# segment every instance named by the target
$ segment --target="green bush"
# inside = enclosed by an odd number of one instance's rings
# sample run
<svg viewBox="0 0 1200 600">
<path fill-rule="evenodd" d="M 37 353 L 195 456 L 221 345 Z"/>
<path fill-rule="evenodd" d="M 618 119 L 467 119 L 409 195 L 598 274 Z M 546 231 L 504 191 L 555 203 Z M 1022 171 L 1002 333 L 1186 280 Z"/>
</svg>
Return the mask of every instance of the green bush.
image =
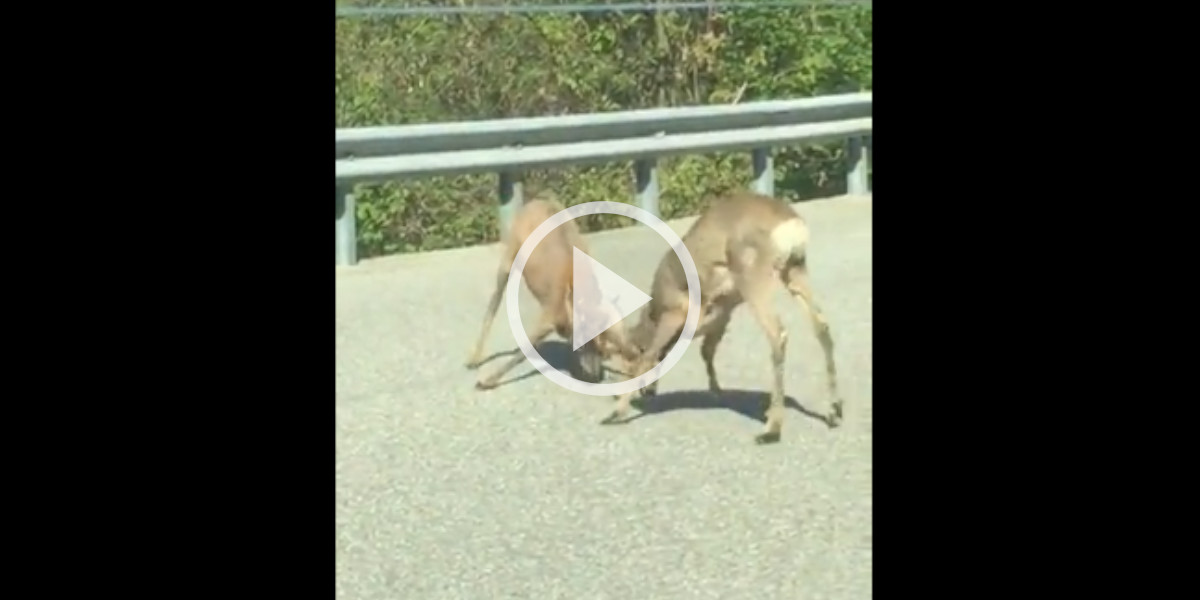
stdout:
<svg viewBox="0 0 1200 600">
<path fill-rule="evenodd" d="M 870 7 L 841 6 L 703 12 L 488 15 L 337 19 L 336 45 L 336 105 L 338 127 L 532 116 L 803 97 L 872 89 L 872 39 Z M 356 191 L 361 256 L 455 247 L 497 240 L 496 175 L 425 179 L 359 187 Z M 748 153 L 683 156 L 659 162 L 660 208 L 666 218 L 692 214 L 707 194 L 748 184 L 751 174 Z M 843 145 L 775 149 L 776 195 L 796 200 L 844 192 Z M 599 200 L 631 201 L 634 170 L 628 162 L 595 167 L 526 172 L 526 190 L 549 187 L 568 205 Z M 614 222 L 599 218 L 580 223 L 587 231 L 611 226 Z"/>
</svg>

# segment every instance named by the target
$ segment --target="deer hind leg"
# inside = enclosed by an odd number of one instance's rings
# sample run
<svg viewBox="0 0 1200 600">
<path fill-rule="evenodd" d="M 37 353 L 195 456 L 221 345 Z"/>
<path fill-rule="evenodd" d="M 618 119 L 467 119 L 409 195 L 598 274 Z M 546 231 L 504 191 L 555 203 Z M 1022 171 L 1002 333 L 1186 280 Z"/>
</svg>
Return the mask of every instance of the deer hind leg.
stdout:
<svg viewBox="0 0 1200 600">
<path fill-rule="evenodd" d="M 485 390 L 494 388 L 501 377 L 526 360 L 524 353 L 518 350 L 517 354 L 501 367 L 485 378 L 479 379 L 476 384 L 476 389 Z M 552 315 L 543 311 L 538 323 L 529 337 L 532 346 L 536 346 L 548 336 L 556 330 L 556 323 Z"/>
<path fill-rule="evenodd" d="M 639 377 L 657 363 L 664 352 L 679 335 L 686 320 L 686 316 L 674 310 L 663 312 L 657 324 L 653 340 L 635 362 L 629 374 L 631 378 Z M 630 409 L 632 399 L 636 391 L 623 394 L 617 396 L 613 412 L 600 423 L 602 424 L 614 424 L 622 422 Z M 656 381 L 649 384 L 643 388 L 656 388 Z"/>
<path fill-rule="evenodd" d="M 495 288 L 485 313 L 480 334 L 466 363 L 467 368 L 472 370 L 479 367 L 483 358 L 483 348 L 493 323 L 500 302 L 503 296 L 509 277 L 509 272 L 507 268 L 501 268 L 496 275 Z"/>
<path fill-rule="evenodd" d="M 835 427 L 841 422 L 843 415 L 843 401 L 838 391 L 837 382 L 837 371 L 833 353 L 834 347 L 830 327 L 826 318 L 814 298 L 806 264 L 803 260 L 797 263 L 790 264 L 784 275 L 784 282 L 790 294 L 809 315 L 816 335 L 824 354 L 828 389 L 831 397 L 831 411 L 826 420 L 830 427 Z"/>
<path fill-rule="evenodd" d="M 749 305 L 769 344 L 773 379 L 766 412 L 766 424 L 763 432 L 755 437 L 756 444 L 764 444 L 779 442 L 784 416 L 784 390 L 783 381 L 787 334 L 772 304 L 771 284 L 773 280 L 772 273 L 760 263 L 743 278 L 739 286 L 743 290 L 743 296 Z"/>
</svg>

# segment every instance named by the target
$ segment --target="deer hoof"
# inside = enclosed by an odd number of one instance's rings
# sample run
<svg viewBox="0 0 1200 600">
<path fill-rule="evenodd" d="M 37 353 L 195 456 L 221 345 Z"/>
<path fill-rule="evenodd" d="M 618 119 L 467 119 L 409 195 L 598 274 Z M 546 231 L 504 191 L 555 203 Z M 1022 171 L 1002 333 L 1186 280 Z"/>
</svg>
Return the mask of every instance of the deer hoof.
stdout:
<svg viewBox="0 0 1200 600">
<path fill-rule="evenodd" d="M 607 425 L 624 424 L 623 414 L 615 411 L 607 417 L 600 421 L 600 425 Z"/>
<path fill-rule="evenodd" d="M 489 390 L 493 389 L 497 386 L 495 382 L 485 381 L 477 381 L 474 387 L 478 390 Z"/>
<path fill-rule="evenodd" d="M 830 428 L 836 428 L 843 422 L 843 416 L 842 405 L 839 403 L 833 405 L 832 410 L 825 420 Z"/>
<path fill-rule="evenodd" d="M 763 445 L 776 443 L 780 441 L 782 435 L 778 432 L 765 432 L 767 433 L 762 433 L 755 436 L 755 443 L 758 445 Z"/>
</svg>

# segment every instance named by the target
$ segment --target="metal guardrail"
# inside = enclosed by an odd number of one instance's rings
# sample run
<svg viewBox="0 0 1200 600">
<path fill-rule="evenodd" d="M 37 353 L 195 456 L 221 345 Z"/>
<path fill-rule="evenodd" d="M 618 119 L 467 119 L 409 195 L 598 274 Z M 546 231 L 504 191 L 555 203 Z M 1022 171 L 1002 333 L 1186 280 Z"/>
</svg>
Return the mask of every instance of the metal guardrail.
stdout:
<svg viewBox="0 0 1200 600">
<path fill-rule="evenodd" d="M 522 203 L 522 190 L 516 175 L 524 170 L 634 160 L 636 184 L 635 200 L 640 207 L 658 216 L 657 157 L 719 151 L 752 150 L 754 177 L 752 189 L 773 196 L 774 174 L 770 147 L 844 139 L 848 140 L 847 192 L 855 195 L 868 192 L 866 142 L 872 132 L 871 92 L 794 100 L 549 117 L 337 130 L 335 256 L 338 265 L 353 265 L 358 261 L 352 185 L 397 179 L 490 172 L 499 173 L 499 216 L 502 237 L 506 235 L 511 219 Z"/>
<path fill-rule="evenodd" d="M 527 146 L 616 139 L 663 134 L 669 135 L 819 122 L 872 116 L 872 91 L 788 100 L 766 101 L 739 104 L 647 109 L 613 112 L 527 118 L 336 129 L 335 134 L 336 159 L 519 146 Z"/>
</svg>

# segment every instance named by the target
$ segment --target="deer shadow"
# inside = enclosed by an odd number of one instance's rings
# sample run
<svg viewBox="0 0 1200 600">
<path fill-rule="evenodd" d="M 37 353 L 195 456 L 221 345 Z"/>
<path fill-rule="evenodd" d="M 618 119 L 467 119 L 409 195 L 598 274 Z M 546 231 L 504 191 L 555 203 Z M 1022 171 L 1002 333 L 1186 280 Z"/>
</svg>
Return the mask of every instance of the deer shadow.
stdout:
<svg viewBox="0 0 1200 600">
<path fill-rule="evenodd" d="M 566 342 L 559 340 L 545 340 L 534 347 L 539 355 L 553 368 L 562 371 L 568 371 L 572 351 Z M 518 376 L 504 379 L 496 383 L 496 388 L 515 383 L 539 375 L 539 371 L 535 368 Z M 494 353 L 483 360 L 478 368 L 482 369 L 487 364 L 498 358 L 505 357 L 513 357 L 522 353 L 518 347 L 508 351 Z M 521 368 L 523 364 L 519 364 L 514 367 L 514 371 Z M 504 364 L 502 361 L 496 368 Z"/>
<path fill-rule="evenodd" d="M 768 392 L 761 390 L 733 389 L 722 389 L 719 393 L 706 390 L 685 390 L 662 393 L 649 396 L 641 396 L 633 400 L 630 404 L 640 412 L 621 421 L 622 425 L 643 418 L 682 409 L 704 410 L 721 409 L 733 411 L 745 417 L 762 423 L 766 421 L 765 412 L 768 405 Z M 785 396 L 785 407 L 830 426 L 827 416 L 806 408 L 790 396 Z"/>
</svg>

